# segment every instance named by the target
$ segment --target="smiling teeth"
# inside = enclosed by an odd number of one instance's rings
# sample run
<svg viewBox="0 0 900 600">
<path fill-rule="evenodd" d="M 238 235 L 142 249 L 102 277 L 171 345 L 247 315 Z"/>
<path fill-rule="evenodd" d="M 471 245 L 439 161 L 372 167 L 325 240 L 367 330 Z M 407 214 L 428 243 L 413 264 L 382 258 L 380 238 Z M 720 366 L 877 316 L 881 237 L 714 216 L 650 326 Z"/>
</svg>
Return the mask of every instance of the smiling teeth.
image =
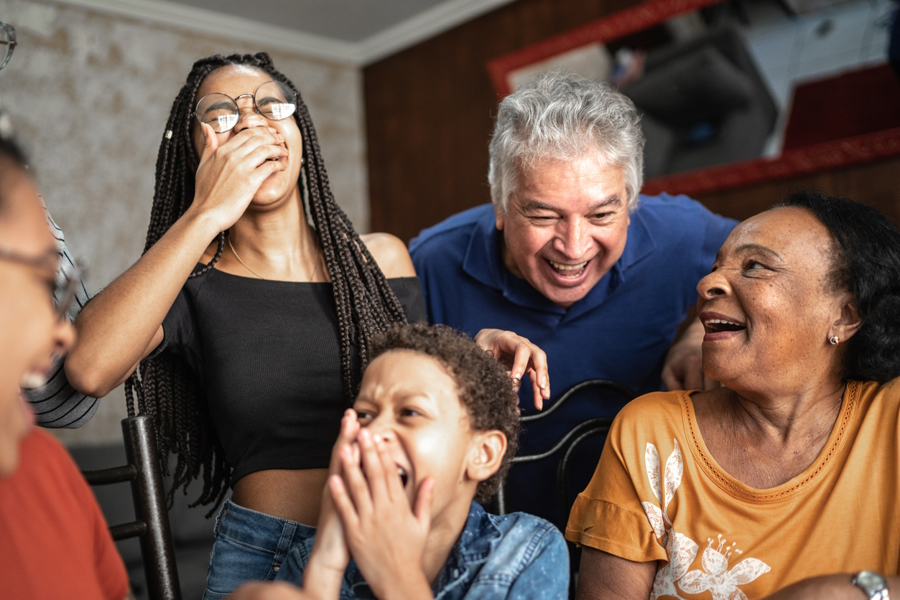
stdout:
<svg viewBox="0 0 900 600">
<path fill-rule="evenodd" d="M 710 334 L 741 331 L 746 329 L 746 325 L 742 323 L 729 319 L 713 318 L 711 319 L 705 319 L 703 322 L 703 326 L 706 332 Z"/>
<path fill-rule="evenodd" d="M 554 268 L 561 271 L 579 271 L 583 269 L 587 265 L 587 261 L 576 265 L 567 265 L 556 263 L 552 261 L 548 261 L 551 265 Z"/>
<path fill-rule="evenodd" d="M 729 325 L 742 326 L 742 323 L 737 322 L 728 320 L 718 319 L 711 319 L 704 321 L 704 325 L 715 324 L 724 324 Z"/>
</svg>

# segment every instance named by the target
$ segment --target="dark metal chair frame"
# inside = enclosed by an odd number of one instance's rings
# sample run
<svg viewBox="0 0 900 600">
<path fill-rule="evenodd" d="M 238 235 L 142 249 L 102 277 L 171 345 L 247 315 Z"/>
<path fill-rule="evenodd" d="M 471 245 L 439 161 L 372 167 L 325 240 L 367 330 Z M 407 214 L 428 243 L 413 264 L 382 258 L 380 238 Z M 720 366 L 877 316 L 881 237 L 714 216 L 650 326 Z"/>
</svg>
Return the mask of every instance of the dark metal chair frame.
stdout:
<svg viewBox="0 0 900 600">
<path fill-rule="evenodd" d="M 83 471 L 83 475 L 90 485 L 96 486 L 127 482 L 131 484 L 136 520 L 131 522 L 110 526 L 110 533 L 115 541 L 139 536 L 149 598 L 153 600 L 181 600 L 181 592 L 168 516 L 152 417 L 144 414 L 123 419 L 122 426 L 128 465 L 92 471 Z"/>
<path fill-rule="evenodd" d="M 564 532 L 568 518 L 567 509 L 569 505 L 568 482 L 568 475 L 570 460 L 574 452 L 583 442 L 592 437 L 607 434 L 613 421 L 613 417 L 598 417 L 584 421 L 566 433 L 548 449 L 536 454 L 515 456 L 511 460 L 511 466 L 535 462 L 549 458 L 562 450 L 562 455 L 558 464 L 556 485 L 559 511 L 557 526 Z M 636 393 L 625 385 L 607 379 L 592 379 L 574 385 L 564 392 L 554 404 L 546 411 L 521 418 L 521 423 L 526 424 L 547 418 L 559 409 L 565 402 L 578 393 L 586 389 L 602 389 L 612 391 L 624 397 L 629 401 L 637 397 Z M 570 558 L 570 597 L 574 597 L 574 591 L 577 578 L 578 566 L 575 560 L 580 554 L 573 543 L 567 542 Z M 505 485 L 501 485 L 495 502 L 498 514 L 507 514 L 507 502 Z"/>
<path fill-rule="evenodd" d="M 550 457 L 566 447 L 558 472 L 557 486 L 560 486 L 560 475 L 567 481 L 567 470 L 572 451 L 586 439 L 592 436 L 606 433 L 613 419 L 606 417 L 598 417 L 581 423 L 565 434 L 551 448 L 536 454 L 514 456 L 510 462 L 511 466 L 539 461 Z M 628 400 L 634 399 L 638 395 L 625 385 L 606 379 L 592 379 L 574 385 L 564 392 L 546 411 L 522 417 L 519 421 L 524 425 L 545 419 L 552 415 L 571 398 L 583 390 L 592 388 L 609 390 L 619 394 Z M 507 514 L 507 503 L 505 486 L 501 486 L 497 493 L 496 506 L 498 514 Z M 568 495 L 566 489 L 560 489 L 559 497 L 567 500 Z M 561 515 L 560 525 L 564 528 L 568 515 Z M 561 512 L 566 510 L 561 507 Z"/>
</svg>

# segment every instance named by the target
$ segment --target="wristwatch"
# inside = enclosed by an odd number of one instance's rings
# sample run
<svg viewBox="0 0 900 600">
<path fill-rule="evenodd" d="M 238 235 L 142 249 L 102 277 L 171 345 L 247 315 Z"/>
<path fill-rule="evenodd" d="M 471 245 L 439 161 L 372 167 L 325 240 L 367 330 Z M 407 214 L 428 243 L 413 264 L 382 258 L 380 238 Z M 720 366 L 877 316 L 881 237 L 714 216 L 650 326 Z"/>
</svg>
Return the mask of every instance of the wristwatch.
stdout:
<svg viewBox="0 0 900 600">
<path fill-rule="evenodd" d="M 851 580 L 851 584 L 860 588 L 870 600 L 889 600 L 888 589 L 886 579 L 879 574 L 871 571 L 860 571 L 854 575 Z"/>
</svg>

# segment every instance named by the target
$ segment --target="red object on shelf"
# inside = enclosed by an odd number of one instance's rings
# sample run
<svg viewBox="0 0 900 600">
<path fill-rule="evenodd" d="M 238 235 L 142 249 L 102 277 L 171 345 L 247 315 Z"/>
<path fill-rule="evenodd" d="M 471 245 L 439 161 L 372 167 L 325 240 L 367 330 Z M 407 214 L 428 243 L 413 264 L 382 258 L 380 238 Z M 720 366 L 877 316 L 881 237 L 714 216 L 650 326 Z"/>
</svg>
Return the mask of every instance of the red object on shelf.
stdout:
<svg viewBox="0 0 900 600">
<path fill-rule="evenodd" d="M 900 80 L 888 63 L 802 84 L 795 88 L 783 144 L 784 151 L 900 127 Z"/>
<path fill-rule="evenodd" d="M 837 118 L 840 109 L 833 109 L 828 115 L 818 117 L 813 129 L 820 128 L 823 132 L 816 143 L 792 142 L 795 146 L 784 146 L 781 157 L 762 158 L 660 177 L 645 182 L 641 191 L 648 194 L 656 194 L 663 191 L 697 196 L 816 172 L 886 159 L 900 154 L 900 123 L 893 127 L 884 119 L 879 127 L 856 124 L 853 133 L 841 134 L 836 128 L 848 125 L 851 120 Z M 642 3 L 580 27 L 499 57 L 488 62 L 487 69 L 499 100 L 510 93 L 508 75 L 513 71 L 590 43 L 607 42 L 643 30 L 684 12 L 715 4 L 722 0 L 647 0 Z M 893 92 L 881 92 L 882 98 L 874 98 L 872 92 L 863 92 L 870 83 L 860 82 L 858 88 L 848 101 L 831 101 L 849 113 L 851 101 L 864 117 L 875 117 L 876 110 L 889 110 L 891 105 L 887 104 Z M 900 118 L 900 106 L 894 101 L 892 118 Z M 827 128 L 832 127 L 829 134 L 824 134 Z"/>
<path fill-rule="evenodd" d="M 900 127 L 851 138 L 828 142 L 786 151 L 780 157 L 768 159 L 764 158 L 656 178 L 646 182 L 642 188 L 642 194 L 656 194 L 663 192 L 697 195 L 734 188 L 841 167 L 875 161 L 900 154 Z"/>
<path fill-rule="evenodd" d="M 723 0 L 648 0 L 640 4 L 535 44 L 504 55 L 488 62 L 487 67 L 494 88 L 501 99 L 512 92 L 509 86 L 508 75 L 513 71 L 591 43 L 608 42 L 663 22 L 679 14 L 721 2 Z"/>
</svg>

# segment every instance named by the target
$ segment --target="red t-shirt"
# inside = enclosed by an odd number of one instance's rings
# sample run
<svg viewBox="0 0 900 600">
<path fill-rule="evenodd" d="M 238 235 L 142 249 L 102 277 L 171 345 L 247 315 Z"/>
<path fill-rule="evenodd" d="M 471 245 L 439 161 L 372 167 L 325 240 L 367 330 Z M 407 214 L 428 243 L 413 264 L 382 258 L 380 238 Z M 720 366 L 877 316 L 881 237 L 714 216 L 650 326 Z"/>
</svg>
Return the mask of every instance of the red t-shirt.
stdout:
<svg viewBox="0 0 900 600">
<path fill-rule="evenodd" d="M 62 446 L 48 433 L 35 428 L 25 439 L 21 448 L 21 459 L 18 469 L 10 476 L 0 480 L 0 597 L 14 599 L 64 598 L 74 600 L 93 599 L 123 600 L 129 591 L 127 572 L 107 528 L 106 523 L 93 494 L 74 462 Z"/>
</svg>

